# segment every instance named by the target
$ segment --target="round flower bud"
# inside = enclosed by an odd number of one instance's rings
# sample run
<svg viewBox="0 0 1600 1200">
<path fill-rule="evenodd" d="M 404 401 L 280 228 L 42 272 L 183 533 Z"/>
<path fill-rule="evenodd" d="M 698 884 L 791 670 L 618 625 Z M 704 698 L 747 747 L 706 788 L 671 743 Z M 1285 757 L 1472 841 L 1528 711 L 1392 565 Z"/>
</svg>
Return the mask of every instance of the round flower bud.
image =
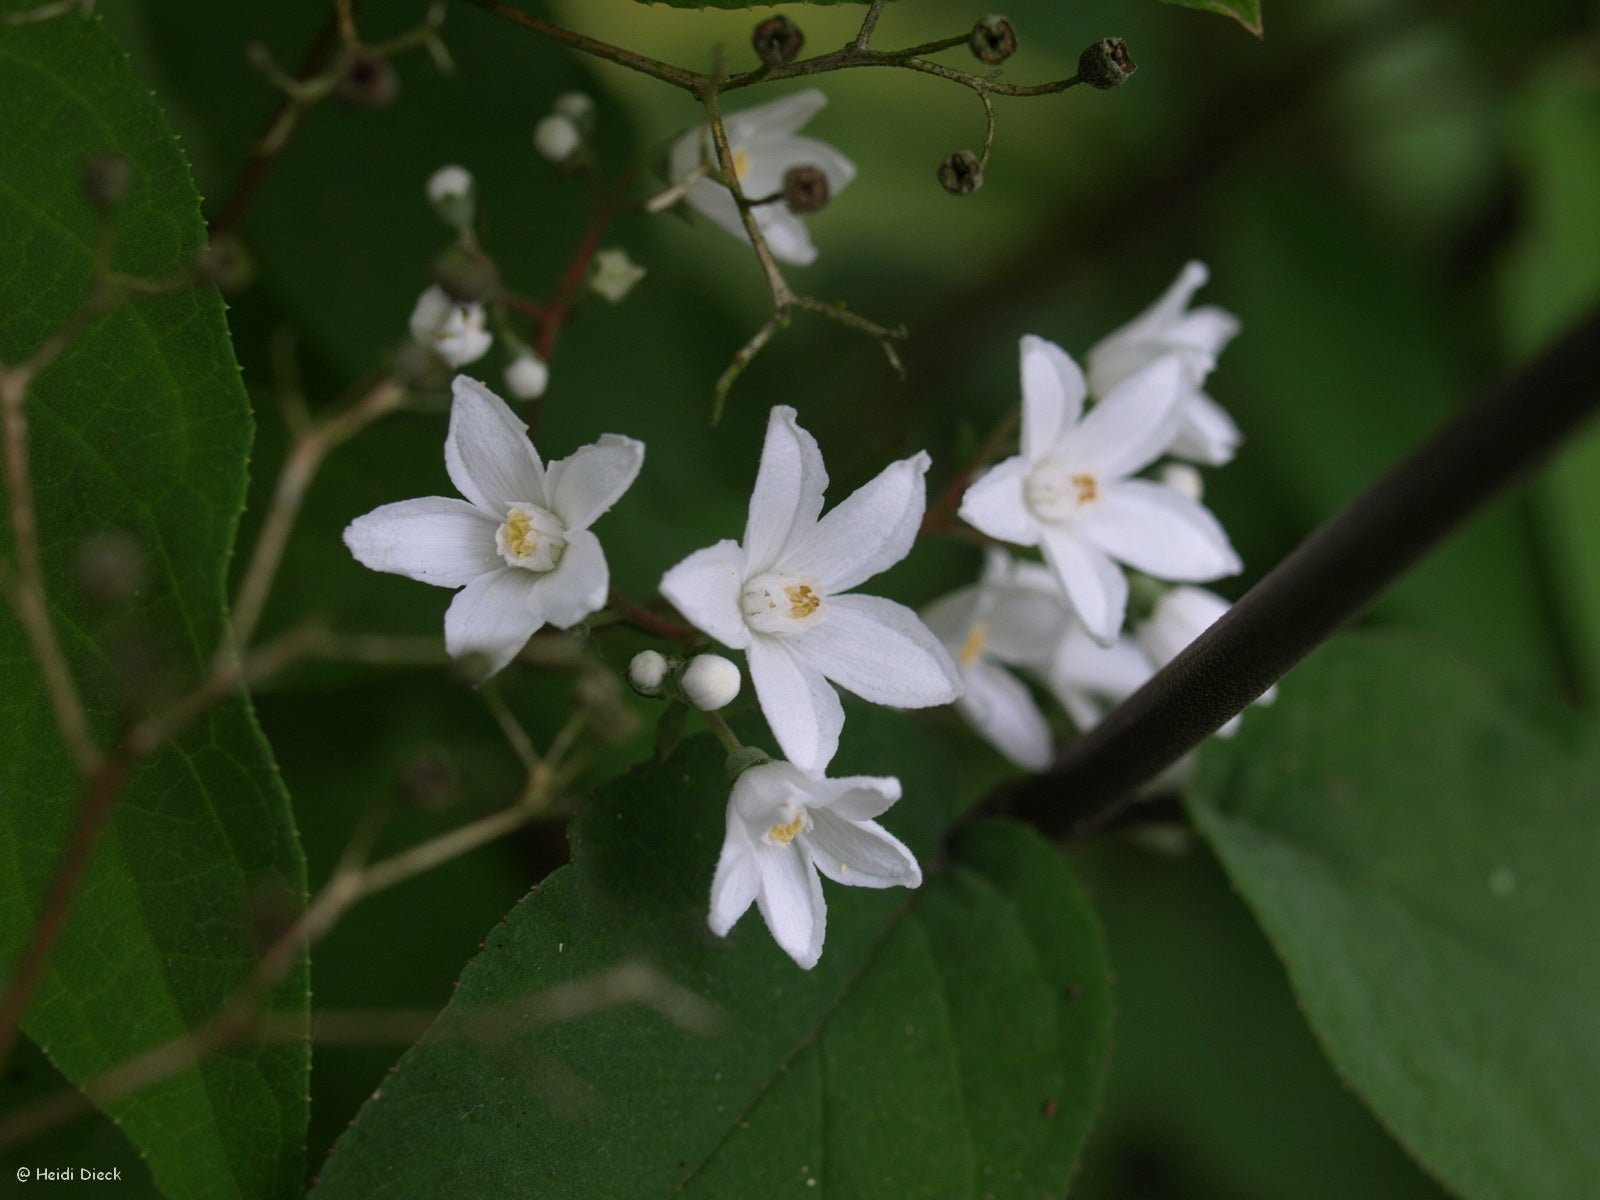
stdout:
<svg viewBox="0 0 1600 1200">
<path fill-rule="evenodd" d="M 82 171 L 82 185 L 86 198 L 96 209 L 107 211 L 119 204 L 125 196 L 130 179 L 130 163 L 121 154 L 110 152 L 93 156 L 84 165 Z"/>
<path fill-rule="evenodd" d="M 643 696 L 656 697 L 661 695 L 665 685 L 669 668 L 668 662 L 662 654 L 652 649 L 637 653 L 630 662 L 628 669 L 628 680 L 634 691 Z"/>
<path fill-rule="evenodd" d="M 458 165 L 447 165 L 437 170 L 429 179 L 426 186 L 426 195 L 444 222 L 462 232 L 471 226 L 475 217 L 475 181 L 470 172 Z"/>
<path fill-rule="evenodd" d="M 792 212 L 799 214 L 815 212 L 826 206 L 830 198 L 830 187 L 827 177 L 821 169 L 810 165 L 799 165 L 789 169 L 784 176 L 783 197 L 785 203 Z"/>
<path fill-rule="evenodd" d="M 996 14 L 992 14 L 980 19 L 974 26 L 968 38 L 969 48 L 975 57 L 986 64 L 995 65 L 1002 63 L 1014 54 L 1018 46 L 1018 39 L 1013 26 L 1006 17 Z"/>
<path fill-rule="evenodd" d="M 786 16 L 776 15 L 760 22 L 754 29 L 752 35 L 752 46 L 761 62 L 770 67 L 785 65 L 795 60 L 804 45 L 805 38 L 798 26 Z"/>
<path fill-rule="evenodd" d="M 529 352 L 517 356 L 508 366 L 505 373 L 507 389 L 517 399 L 527 401 L 538 399 L 545 393 L 549 379 L 549 369 L 547 364 L 535 354 Z"/>
<path fill-rule="evenodd" d="M 554 114 L 566 118 L 583 134 L 589 133 L 594 128 L 596 109 L 595 101 L 586 93 L 579 91 L 569 91 L 557 97 L 552 107 Z"/>
<path fill-rule="evenodd" d="M 680 688 L 687 702 L 701 711 L 712 711 L 722 708 L 736 697 L 741 687 L 742 678 L 738 667 L 728 659 L 716 654 L 701 654 L 691 660 L 680 677 Z"/>
<path fill-rule="evenodd" d="M 1125 41 L 1118 37 L 1108 37 L 1092 44 L 1083 51 L 1078 64 L 1078 74 L 1083 81 L 1098 89 L 1104 90 L 1120 86 L 1137 68 L 1129 55 Z"/>
<path fill-rule="evenodd" d="M 981 187 L 983 182 L 983 168 L 977 156 L 970 151 L 963 150 L 952 154 L 941 163 L 938 172 L 939 183 L 948 192 L 955 195 L 970 195 Z"/>
<path fill-rule="evenodd" d="M 385 59 L 363 53 L 351 58 L 337 84 L 338 96 L 353 107 L 366 110 L 381 110 L 393 103 L 399 91 L 399 76 Z"/>
<path fill-rule="evenodd" d="M 534 144 L 539 153 L 552 162 L 563 163 L 569 160 L 582 145 L 583 137 L 578 127 L 570 117 L 557 113 L 543 118 L 534 130 Z"/>
<path fill-rule="evenodd" d="M 1187 498 L 1197 502 L 1203 498 L 1203 480 L 1198 470 L 1190 464 L 1172 461 L 1162 468 L 1160 474 L 1161 482 Z"/>
</svg>

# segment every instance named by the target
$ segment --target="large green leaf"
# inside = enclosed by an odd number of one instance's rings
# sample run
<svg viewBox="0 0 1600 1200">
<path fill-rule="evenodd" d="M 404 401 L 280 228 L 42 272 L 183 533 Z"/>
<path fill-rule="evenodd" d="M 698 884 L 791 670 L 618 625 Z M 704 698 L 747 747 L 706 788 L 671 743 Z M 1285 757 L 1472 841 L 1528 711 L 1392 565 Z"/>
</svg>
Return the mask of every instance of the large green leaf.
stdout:
<svg viewBox="0 0 1600 1200">
<path fill-rule="evenodd" d="M 1163 0 L 1167 3 L 1213 13 L 1232 18 L 1257 37 L 1264 36 L 1260 0 Z"/>
<path fill-rule="evenodd" d="M 753 911 L 723 943 L 706 930 L 707 889 L 723 829 L 722 752 L 700 736 L 664 765 L 639 768 L 592 799 L 574 829 L 575 858 L 510 913 L 463 975 L 455 1000 L 428 1037 L 409 1053 L 330 1155 L 317 1195 L 327 1198 L 378 1194 L 520 1196 L 545 1187 L 568 1197 L 820 1195 L 875 1197 L 1061 1197 L 1097 1100 L 1108 1046 L 1109 998 L 1100 934 L 1070 874 L 1048 846 L 1020 826 L 990 821 L 969 828 L 918 893 L 830 889 L 829 936 L 820 966 L 803 973 L 776 948 Z M 621 961 L 646 961 L 723 1012 L 722 1033 L 698 1037 L 645 1010 L 610 1011 L 485 1040 L 461 1035 L 485 1008 L 500 1012 L 540 989 L 585 978 Z M 925 851 L 941 822 L 935 754 L 906 778 L 908 799 L 891 814 L 899 832 Z"/>
<path fill-rule="evenodd" d="M 39 380 L 28 398 L 35 494 L 51 613 L 103 744 L 111 744 L 129 708 L 158 704 L 197 681 L 224 633 L 224 570 L 242 500 L 252 425 L 215 291 L 192 288 L 130 302 L 93 322 Z M 303 866 L 286 800 L 267 747 L 242 699 L 218 705 L 128 777 L 24 1026 L 68 1078 L 81 1082 L 208 1019 L 254 969 L 260 913 L 303 898 Z M 81 165 L 94 154 L 117 150 L 132 164 L 129 194 L 116 213 L 115 266 L 130 275 L 168 278 L 192 261 L 203 237 L 195 191 L 178 148 L 150 95 L 98 24 L 73 17 L 0 30 L 0 360 L 19 361 L 68 320 L 88 295 L 96 218 L 78 191 Z M 294 1191 L 302 1181 L 308 1057 L 303 1043 L 233 1050 L 114 1107 L 113 1115 L 147 1158 L 160 1190 L 168 1196 L 273 1195 Z M 30 933 L 79 811 L 79 783 L 58 739 L 28 646 L 7 610 L 0 617 L 0 823 L 0 961 L 12 962 Z M 115 553 L 137 560 L 140 583 L 121 601 L 85 585 L 84 553 L 110 534 Z M 287 983 L 277 1002 L 292 1011 L 308 1002 L 303 976 Z"/>
<path fill-rule="evenodd" d="M 1285 961 L 1305 1012 L 1335 1065 L 1407 1148 L 1454 1191 L 1473 1199 L 1588 1195 L 1600 1173 L 1600 1147 L 1593 1137 L 1593 1098 L 1600 1090 L 1600 943 L 1592 929 L 1600 888 L 1594 865 L 1600 850 L 1600 750 L 1588 728 L 1562 716 L 1543 727 L 1448 655 L 1396 637 L 1332 644 L 1286 684 L 1277 707 L 1251 716 L 1237 740 L 1209 748 L 1193 792 L 1192 813 Z"/>
</svg>

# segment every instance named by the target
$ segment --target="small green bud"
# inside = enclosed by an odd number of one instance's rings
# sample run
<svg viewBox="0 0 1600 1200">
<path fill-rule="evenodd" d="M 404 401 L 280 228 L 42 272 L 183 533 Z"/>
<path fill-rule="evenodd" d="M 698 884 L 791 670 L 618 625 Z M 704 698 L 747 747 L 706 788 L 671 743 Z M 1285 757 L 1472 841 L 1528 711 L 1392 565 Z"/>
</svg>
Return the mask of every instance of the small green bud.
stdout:
<svg viewBox="0 0 1600 1200">
<path fill-rule="evenodd" d="M 742 746 L 728 754 L 725 765 L 725 776 L 730 787 L 749 768 L 771 762 L 770 756 L 756 746 Z"/>
<path fill-rule="evenodd" d="M 1137 69 L 1128 52 L 1125 41 L 1118 37 L 1108 37 L 1092 44 L 1083 51 L 1078 64 L 1078 74 L 1083 81 L 1098 89 L 1104 90 L 1114 88 L 1125 82 Z"/>
<path fill-rule="evenodd" d="M 969 48 L 975 57 L 988 65 L 998 65 L 1013 55 L 1018 47 L 1018 39 L 1014 28 L 1006 17 L 996 14 L 991 14 L 979 20 L 972 29 L 968 42 Z"/>
<path fill-rule="evenodd" d="M 786 16 L 777 15 L 761 21 L 755 28 L 752 35 L 752 46 L 761 62 L 770 67 L 785 65 L 795 60 L 805 43 L 804 35 L 797 25 Z"/>
<path fill-rule="evenodd" d="M 830 198 L 830 187 L 827 177 L 820 168 L 809 165 L 799 165 L 789 169 L 784 176 L 783 196 L 785 204 L 793 213 L 802 214 L 816 212 L 826 206 Z"/>
<path fill-rule="evenodd" d="M 938 172 L 939 183 L 948 193 L 963 196 L 972 194 L 983 185 L 983 167 L 977 156 L 970 151 L 963 150 L 952 154 L 941 163 Z"/>
</svg>

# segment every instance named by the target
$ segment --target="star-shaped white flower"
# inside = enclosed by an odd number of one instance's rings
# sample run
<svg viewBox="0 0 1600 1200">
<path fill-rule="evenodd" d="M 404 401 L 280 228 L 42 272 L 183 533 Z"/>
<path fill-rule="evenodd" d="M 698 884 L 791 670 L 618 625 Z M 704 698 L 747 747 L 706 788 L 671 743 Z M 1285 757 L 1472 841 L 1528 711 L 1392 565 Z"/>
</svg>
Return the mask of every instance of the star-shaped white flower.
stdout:
<svg viewBox="0 0 1600 1200">
<path fill-rule="evenodd" d="M 1226 613 L 1232 605 L 1225 599 L 1210 590 L 1189 586 L 1179 586 L 1165 593 L 1156 604 L 1149 618 L 1135 626 L 1135 634 L 1155 670 L 1165 666 Z M 1218 730 L 1218 737 L 1231 737 L 1237 730 L 1241 718 L 1236 715 Z M 1270 705 L 1276 698 L 1276 686 L 1266 691 L 1255 703 Z"/>
<path fill-rule="evenodd" d="M 1100 643 L 1110 645 L 1124 622 L 1128 584 L 1119 562 L 1159 579 L 1189 582 L 1210 580 L 1238 572 L 1241 564 L 1218 521 L 1198 503 L 1161 484 L 1131 477 L 1154 461 L 1170 444 L 1178 404 L 1185 393 L 1184 367 L 1178 355 L 1167 354 L 1122 381 L 1085 414 L 1086 382 L 1076 363 L 1056 344 L 1028 335 L 1021 344 L 1022 391 L 1021 454 L 998 464 L 975 481 L 963 498 L 959 516 L 981 531 L 1007 543 L 1040 547 L 1086 629 Z"/>
<path fill-rule="evenodd" d="M 729 539 L 694 553 L 666 573 L 659 589 L 690 622 L 729 648 L 746 650 L 750 674 L 762 711 L 787 759 L 807 770 L 822 771 L 836 752 L 843 723 L 843 706 L 829 681 L 871 702 L 903 709 L 951 703 L 961 691 L 956 668 L 938 641 L 909 608 L 884 598 L 854 594 L 850 591 L 907 556 L 923 517 L 928 457 L 924 452 L 894 463 L 819 520 L 828 476 L 815 440 L 796 424 L 794 409 L 780 405 L 772 409 L 742 544 Z"/>
<path fill-rule="evenodd" d="M 724 117 L 724 125 L 740 186 L 748 199 L 758 200 L 783 192 L 785 174 L 795 166 L 813 166 L 823 171 L 831 196 L 835 196 L 856 177 L 855 165 L 830 144 L 795 134 L 826 102 L 826 94 L 812 88 Z M 817 253 L 804 223 L 781 200 L 751 209 L 775 259 L 804 266 L 814 261 Z M 683 197 L 693 208 L 740 239 L 749 236 L 730 191 L 710 178 L 702 178 L 691 185 Z M 717 161 L 708 126 L 700 126 L 684 135 L 672 148 L 669 167 L 673 180 L 683 180 Z"/>
<path fill-rule="evenodd" d="M 1238 318 L 1215 305 L 1189 310 L 1194 293 L 1209 279 L 1205 264 L 1191 260 L 1164 294 L 1144 312 L 1094 345 L 1087 357 L 1089 387 L 1095 396 L 1104 396 L 1118 384 L 1163 355 L 1176 352 L 1185 368 L 1186 388 L 1178 407 L 1179 424 L 1168 454 L 1217 466 L 1231 460 L 1243 437 L 1229 414 L 1202 390 L 1221 350 L 1240 331 Z"/>
<path fill-rule="evenodd" d="M 805 772 L 788 762 L 768 762 L 744 770 L 735 781 L 727 810 L 725 839 L 712 883 L 709 928 L 724 937 L 754 901 L 777 944 L 806 970 L 819 960 L 825 936 L 826 908 L 818 872 L 839 884 L 876 888 L 920 886 L 922 873 L 912 853 L 874 820 L 901 798 L 901 786 L 895 778 L 860 776 L 832 779 Z"/>
<path fill-rule="evenodd" d="M 409 323 L 413 339 L 432 350 L 451 367 L 459 367 L 475 361 L 488 352 L 494 337 L 487 329 L 485 313 L 481 304 L 454 301 L 439 285 L 432 285 L 421 294 L 413 310 Z"/>
<path fill-rule="evenodd" d="M 453 658 L 482 655 L 489 674 L 504 668 L 542 624 L 568 629 L 604 605 L 609 589 L 608 568 L 600 544 L 588 527 L 620 498 L 636 478 L 643 460 L 643 443 L 611 433 L 544 468 L 523 424 L 497 395 L 463 374 L 456 377 L 445 456 L 449 478 L 466 500 L 432 496 L 385 505 L 351 522 L 343 536 L 354 557 L 365 566 L 442 587 L 460 588 L 445 614 L 445 646 Z"/>
<path fill-rule="evenodd" d="M 924 611 L 924 620 L 956 658 L 964 689 L 955 707 L 975 730 L 1015 764 L 1030 770 L 1043 770 L 1053 757 L 1050 726 L 1026 685 L 1005 667 L 1046 670 L 1070 620 L 1070 612 L 1060 588 L 1045 567 L 1019 562 L 1003 551 L 991 549 L 981 580 L 941 598 Z"/>
</svg>

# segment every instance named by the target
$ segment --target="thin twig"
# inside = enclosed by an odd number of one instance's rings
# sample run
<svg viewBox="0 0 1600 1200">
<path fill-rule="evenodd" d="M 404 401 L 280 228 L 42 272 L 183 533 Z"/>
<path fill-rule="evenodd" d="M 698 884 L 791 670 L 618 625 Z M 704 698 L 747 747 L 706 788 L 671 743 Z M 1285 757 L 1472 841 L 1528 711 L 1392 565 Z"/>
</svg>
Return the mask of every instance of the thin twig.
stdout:
<svg viewBox="0 0 1600 1200">
<path fill-rule="evenodd" d="M 864 16 L 858 33 L 852 44 L 855 50 L 863 52 L 868 50 L 871 38 L 885 6 L 887 0 L 872 0 Z"/>
<path fill-rule="evenodd" d="M 476 7 L 595 57 L 601 58 L 697 95 L 707 77 L 572 31 L 496 0 L 466 0 Z"/>
</svg>

